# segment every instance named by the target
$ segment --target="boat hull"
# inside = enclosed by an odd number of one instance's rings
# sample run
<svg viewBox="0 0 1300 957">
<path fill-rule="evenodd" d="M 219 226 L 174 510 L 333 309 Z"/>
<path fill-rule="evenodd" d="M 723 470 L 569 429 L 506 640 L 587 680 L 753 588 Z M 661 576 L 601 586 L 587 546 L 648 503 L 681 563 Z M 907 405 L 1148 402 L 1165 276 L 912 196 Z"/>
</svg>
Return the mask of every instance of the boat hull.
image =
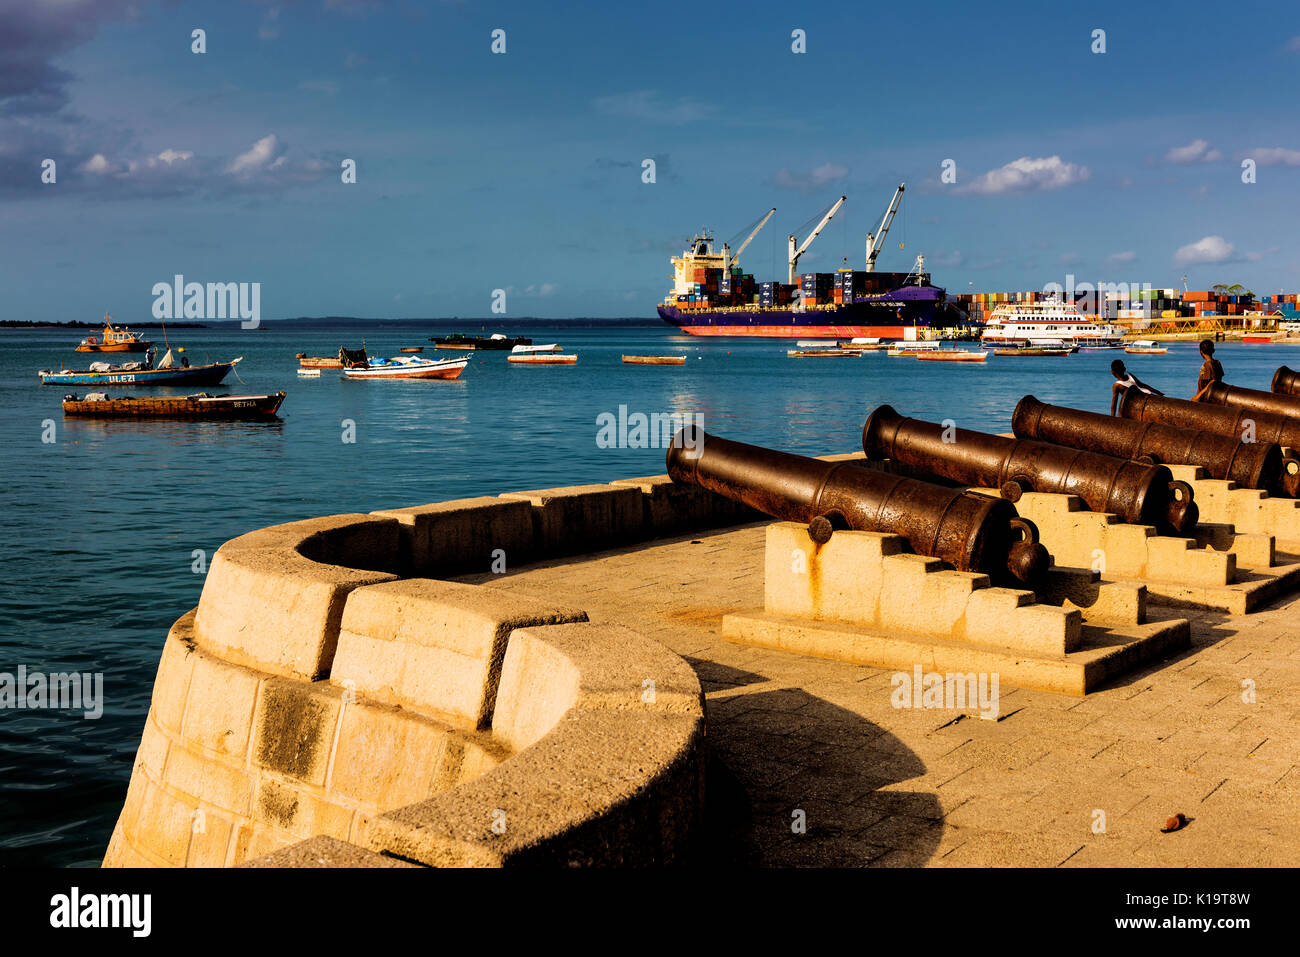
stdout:
<svg viewBox="0 0 1300 957">
<path fill-rule="evenodd" d="M 798 338 L 824 337 L 829 339 L 876 338 L 902 339 L 915 337 L 917 330 L 931 326 L 942 290 L 928 286 L 903 287 L 879 299 L 860 299 L 852 303 L 826 307 L 818 306 L 801 311 L 776 307 L 752 309 L 734 308 L 725 310 L 681 309 L 674 305 L 665 304 L 657 307 L 660 318 L 685 332 L 695 336 Z"/>
<path fill-rule="evenodd" d="M 385 367 L 375 367 L 363 369 L 344 369 L 342 374 L 346 377 L 356 379 L 387 379 L 453 380 L 458 378 L 468 364 L 468 360 L 451 360 L 427 365 Z"/>
<path fill-rule="evenodd" d="M 81 343 L 73 351 L 80 353 L 141 353 L 146 352 L 155 344 L 150 341 L 135 341 L 131 342 L 104 344 L 91 344 Z"/>
<path fill-rule="evenodd" d="M 552 353 L 536 354 L 523 353 L 525 354 L 513 354 L 507 357 L 507 361 L 512 364 L 523 365 L 566 365 L 577 364 L 577 355 L 556 354 Z"/>
<path fill-rule="evenodd" d="M 63 400 L 64 415 L 106 418 L 212 420 L 260 420 L 277 418 L 276 414 L 285 397 L 284 391 L 273 394 L 249 395 L 162 397 L 158 396 L 97 400 Z"/>
<path fill-rule="evenodd" d="M 166 385 L 219 385 L 233 368 L 234 363 L 216 363 L 211 365 L 122 372 L 60 371 L 59 372 L 43 371 L 37 373 L 43 384 L 103 386 Z"/>
</svg>

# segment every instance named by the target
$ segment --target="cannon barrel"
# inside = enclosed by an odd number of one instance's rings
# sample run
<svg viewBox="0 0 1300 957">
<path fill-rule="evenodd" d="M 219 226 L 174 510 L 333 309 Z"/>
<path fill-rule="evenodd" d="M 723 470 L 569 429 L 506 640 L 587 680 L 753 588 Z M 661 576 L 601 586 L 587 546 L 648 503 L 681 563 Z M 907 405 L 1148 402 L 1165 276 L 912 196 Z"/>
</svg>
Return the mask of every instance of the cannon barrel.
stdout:
<svg viewBox="0 0 1300 957">
<path fill-rule="evenodd" d="M 675 482 L 697 485 L 780 519 L 807 523 L 812 539 L 823 545 L 837 528 L 902 535 L 916 553 L 949 562 L 959 570 L 985 573 L 999 582 L 1017 582 L 1032 585 L 1043 577 L 1052 560 L 1031 523 L 1019 517 L 1009 501 L 874 470 L 850 462 L 832 463 L 719 438 L 690 425 L 678 432 L 666 455 L 668 473 Z"/>
<path fill-rule="evenodd" d="M 1217 382 L 1210 386 L 1201 401 L 1210 404 L 1240 408 L 1261 412 L 1266 412 L 1300 419 L 1300 396 L 1250 389 Z"/>
<path fill-rule="evenodd" d="M 1010 438 L 908 418 L 886 405 L 874 410 L 863 429 L 863 447 L 869 459 L 890 458 L 964 484 L 997 488 L 1014 503 L 1025 490 L 1076 495 L 1093 511 L 1118 514 L 1123 522 L 1156 526 L 1159 530 L 1184 536 L 1196 527 L 1199 513 L 1189 485 L 1174 480 L 1167 467 L 1145 464 L 1039 441 Z"/>
<path fill-rule="evenodd" d="M 1290 450 L 1300 448 L 1300 419 L 1278 414 L 1239 407 L 1213 404 L 1143 393 L 1134 387 L 1122 391 L 1117 408 L 1118 416 L 1130 420 L 1161 423 L 1182 428 L 1212 432 L 1251 443 L 1277 445 L 1283 449 L 1282 472 L 1280 482 L 1280 493 L 1290 497 L 1300 497 L 1300 459 Z"/>
<path fill-rule="evenodd" d="M 1212 478 L 1230 480 L 1245 488 L 1279 491 L 1283 469 L 1282 451 L 1276 443 L 1247 442 L 1211 431 L 1195 430 L 1157 422 L 1145 422 L 1046 404 L 1032 396 L 1024 396 L 1012 415 L 1012 427 L 1016 437 L 1039 440 L 1151 464 L 1199 466 L 1205 468 Z"/>
<path fill-rule="evenodd" d="M 1300 374 L 1286 366 L 1281 366 L 1276 370 L 1271 383 L 1271 391 L 1278 394 L 1300 396 Z"/>
</svg>

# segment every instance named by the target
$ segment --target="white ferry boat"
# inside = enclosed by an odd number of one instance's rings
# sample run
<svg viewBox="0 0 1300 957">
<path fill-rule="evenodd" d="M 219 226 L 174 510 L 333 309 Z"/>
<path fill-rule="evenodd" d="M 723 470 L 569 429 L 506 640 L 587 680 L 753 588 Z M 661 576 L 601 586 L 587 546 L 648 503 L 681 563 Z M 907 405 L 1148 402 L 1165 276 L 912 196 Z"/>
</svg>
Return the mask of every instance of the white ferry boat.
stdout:
<svg viewBox="0 0 1300 957">
<path fill-rule="evenodd" d="M 1081 348 L 1123 348 L 1123 330 L 1114 326 L 1100 326 L 1083 316 L 1075 305 L 1066 303 L 1059 296 L 1036 303 L 1004 303 L 993 311 L 985 327 L 981 341 L 983 345 L 1010 347 L 1036 345 L 1048 341 Z"/>
</svg>

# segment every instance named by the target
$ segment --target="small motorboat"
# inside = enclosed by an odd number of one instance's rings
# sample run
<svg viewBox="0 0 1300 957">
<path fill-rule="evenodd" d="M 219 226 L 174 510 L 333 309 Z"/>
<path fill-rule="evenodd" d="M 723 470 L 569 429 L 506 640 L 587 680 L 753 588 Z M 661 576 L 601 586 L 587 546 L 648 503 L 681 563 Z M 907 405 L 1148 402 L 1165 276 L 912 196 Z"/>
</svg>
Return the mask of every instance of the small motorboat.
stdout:
<svg viewBox="0 0 1300 957">
<path fill-rule="evenodd" d="M 341 347 L 337 355 L 330 357 L 317 356 L 313 357 L 301 352 L 295 355 L 301 368 L 308 368 L 323 369 L 327 368 L 338 369 L 344 368 L 349 362 L 364 361 L 367 355 L 364 344 L 360 350 L 351 350 Z"/>
<path fill-rule="evenodd" d="M 934 349 L 936 350 L 924 350 L 916 354 L 917 359 L 925 361 L 974 362 L 986 362 L 988 351 L 950 350 Z"/>
<path fill-rule="evenodd" d="M 561 346 L 557 344 L 532 345 L 520 343 L 515 345 L 510 352 L 514 354 L 554 353 L 558 353 L 562 351 Z"/>
<path fill-rule="evenodd" d="M 1046 346 L 1026 346 L 1022 347 L 1000 348 L 992 350 L 995 356 L 1008 357 L 1053 356 L 1059 357 L 1072 355 L 1073 350 L 1065 346 L 1056 347 Z"/>
<path fill-rule="evenodd" d="M 1131 354 L 1167 354 L 1168 348 L 1164 346 L 1159 346 L 1154 340 L 1138 340 L 1131 343 L 1125 348 L 1125 352 Z"/>
<path fill-rule="evenodd" d="M 84 353 L 139 352 L 146 352 L 155 344 L 151 341 L 145 340 L 140 335 L 124 327 L 116 329 L 111 326 L 111 316 L 106 314 L 104 318 L 104 328 L 100 336 L 87 336 L 76 346 L 75 351 Z"/>
<path fill-rule="evenodd" d="M 193 419 L 254 420 L 274 419 L 286 395 L 283 391 L 272 394 L 211 396 L 203 393 L 180 397 L 160 396 L 112 398 L 103 393 L 89 393 L 83 397 L 72 394 L 65 396 L 62 404 L 65 415 L 97 417 Z"/>
<path fill-rule="evenodd" d="M 834 340 L 796 340 L 796 346 L 803 348 L 834 347 L 838 343 Z"/>
<path fill-rule="evenodd" d="M 857 357 L 861 354 L 859 350 L 855 350 L 835 348 L 823 348 L 821 349 L 787 350 L 788 357 L 814 358 L 835 357 Z"/>
<path fill-rule="evenodd" d="M 686 356 L 652 356 L 622 355 L 622 362 L 626 364 L 669 365 L 683 365 L 686 360 Z"/>
<path fill-rule="evenodd" d="M 428 379 L 451 380 L 458 378 L 469 363 L 469 358 L 451 358 L 434 360 L 416 356 L 398 356 L 387 359 L 373 358 L 345 367 L 342 372 L 345 377 L 359 379 Z"/>
<path fill-rule="evenodd" d="M 507 361 L 512 364 L 533 365 L 550 365 L 575 364 L 578 358 L 576 354 L 548 353 L 513 353 L 507 357 Z"/>
</svg>

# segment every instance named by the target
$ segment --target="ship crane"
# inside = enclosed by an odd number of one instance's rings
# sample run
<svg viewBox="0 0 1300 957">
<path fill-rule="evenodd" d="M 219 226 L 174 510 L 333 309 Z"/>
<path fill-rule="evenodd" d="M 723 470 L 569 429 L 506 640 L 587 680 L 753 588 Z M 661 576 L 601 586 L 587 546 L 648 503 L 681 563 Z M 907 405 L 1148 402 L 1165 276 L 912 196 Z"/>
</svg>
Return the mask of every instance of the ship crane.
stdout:
<svg viewBox="0 0 1300 957">
<path fill-rule="evenodd" d="M 772 208 L 758 223 L 738 249 L 735 254 L 731 256 L 728 244 L 724 242 L 723 251 L 725 269 L 737 266 L 740 255 L 766 224 L 777 209 Z"/>
<path fill-rule="evenodd" d="M 868 233 L 866 240 L 866 250 L 865 271 L 874 272 L 875 262 L 900 204 L 905 187 L 905 183 L 900 183 L 891 201 L 876 233 Z"/>
<path fill-rule="evenodd" d="M 805 241 L 796 249 L 796 236 L 788 235 L 789 262 L 788 283 L 792 285 L 795 283 L 795 276 L 798 260 L 845 202 L 847 197 L 842 195 L 831 207 Z"/>
</svg>

